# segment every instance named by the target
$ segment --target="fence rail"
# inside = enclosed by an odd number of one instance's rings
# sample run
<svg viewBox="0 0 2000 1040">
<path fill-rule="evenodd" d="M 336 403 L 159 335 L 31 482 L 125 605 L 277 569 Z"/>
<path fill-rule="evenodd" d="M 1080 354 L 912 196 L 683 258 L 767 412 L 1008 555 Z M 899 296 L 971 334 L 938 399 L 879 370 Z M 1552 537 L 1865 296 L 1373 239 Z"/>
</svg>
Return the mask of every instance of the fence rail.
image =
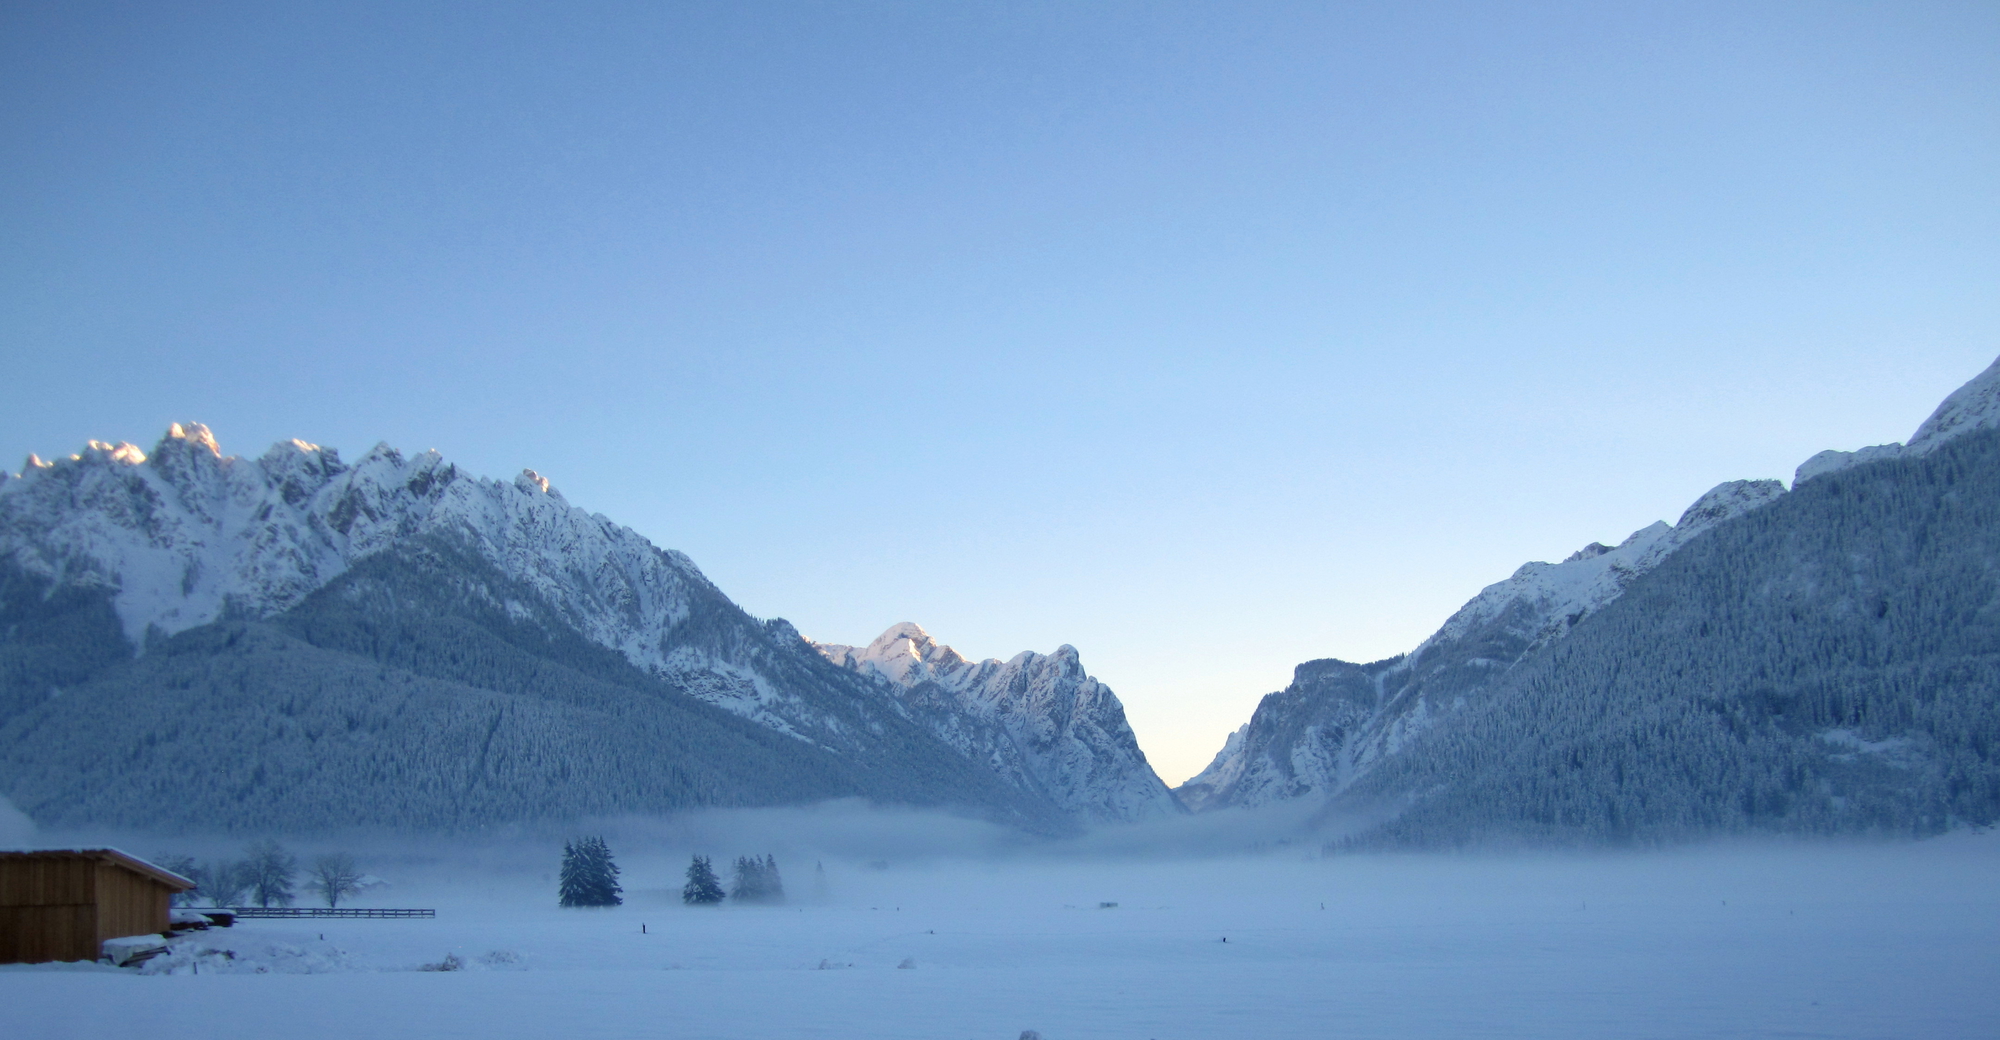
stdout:
<svg viewBox="0 0 2000 1040">
<path fill-rule="evenodd" d="M 227 909 L 239 919 L 274 918 L 432 918 L 436 915 L 434 909 L 388 908 L 265 907 L 236 907 Z"/>
</svg>

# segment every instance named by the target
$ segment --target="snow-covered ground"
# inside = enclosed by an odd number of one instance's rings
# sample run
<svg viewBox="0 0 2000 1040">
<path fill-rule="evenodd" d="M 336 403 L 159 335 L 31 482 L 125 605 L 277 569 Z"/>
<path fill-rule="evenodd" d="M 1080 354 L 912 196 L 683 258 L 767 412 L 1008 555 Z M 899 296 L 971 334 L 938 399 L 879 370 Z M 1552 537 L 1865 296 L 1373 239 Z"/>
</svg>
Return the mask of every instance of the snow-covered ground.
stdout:
<svg viewBox="0 0 2000 1040">
<path fill-rule="evenodd" d="M 369 904 L 437 907 L 435 920 L 251 921 L 181 939 L 174 954 L 137 971 L 78 965 L 0 968 L 0 1036 L 23 1037 L 389 1038 L 840 1037 L 1013 1040 L 1030 1028 L 1048 1039 L 1283 1037 L 1990 1037 L 2000 1021 L 2000 835 L 1959 835 L 1933 841 L 1865 846 L 1739 847 L 1607 856 L 1379 856 L 1314 859 L 1295 853 L 1243 859 L 828 862 L 826 894 L 817 897 L 812 859 L 780 858 L 793 903 L 782 907 L 687 909 L 677 899 L 683 855 L 648 857 L 620 848 L 628 904 L 602 912 L 557 909 L 548 868 L 440 863 L 375 868 L 396 884 Z M 456 972 L 419 971 L 451 955 L 465 966 Z"/>
</svg>

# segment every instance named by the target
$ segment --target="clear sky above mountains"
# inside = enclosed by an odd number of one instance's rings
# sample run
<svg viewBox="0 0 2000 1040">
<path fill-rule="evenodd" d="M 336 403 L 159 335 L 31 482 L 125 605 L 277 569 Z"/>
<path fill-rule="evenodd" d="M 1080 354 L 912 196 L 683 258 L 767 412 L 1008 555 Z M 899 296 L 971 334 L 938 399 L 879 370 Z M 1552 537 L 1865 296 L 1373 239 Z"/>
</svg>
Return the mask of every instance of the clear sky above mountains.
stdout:
<svg viewBox="0 0 2000 1040">
<path fill-rule="evenodd" d="M 1194 773 L 1299 660 L 1407 651 L 1485 583 L 1667 518 L 1722 479 L 1783 476 L 1816 450 L 1904 439 L 1941 398 L 2000 354 L 2000 8 L 1907 2 L 1878 4 L 1333 5 L 1201 4 L 159 5 L 13 4 L 0 11 L 1 459 L 74 452 L 86 438 L 152 443 L 170 421 L 205 421 L 239 454 L 294 436 L 359 454 L 377 441 L 443 454 L 482 475 L 538 469 L 571 499 L 684 552 L 754 614 L 786 616 L 813 639 L 859 644 L 907 619 L 974 658 L 1071 643 L 1125 701 L 1141 742 L 1170 783 Z"/>
</svg>

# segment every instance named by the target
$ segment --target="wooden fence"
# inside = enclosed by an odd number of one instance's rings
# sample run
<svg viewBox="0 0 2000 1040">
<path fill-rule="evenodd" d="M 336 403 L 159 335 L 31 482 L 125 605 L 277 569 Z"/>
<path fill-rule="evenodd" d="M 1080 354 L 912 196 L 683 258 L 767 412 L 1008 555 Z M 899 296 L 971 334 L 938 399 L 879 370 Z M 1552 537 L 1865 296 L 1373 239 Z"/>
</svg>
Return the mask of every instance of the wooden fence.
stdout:
<svg viewBox="0 0 2000 1040">
<path fill-rule="evenodd" d="M 375 908 L 274 907 L 234 907 L 226 908 L 239 919 L 268 918 L 294 919 L 299 918 L 434 918 L 435 909 Z"/>
</svg>

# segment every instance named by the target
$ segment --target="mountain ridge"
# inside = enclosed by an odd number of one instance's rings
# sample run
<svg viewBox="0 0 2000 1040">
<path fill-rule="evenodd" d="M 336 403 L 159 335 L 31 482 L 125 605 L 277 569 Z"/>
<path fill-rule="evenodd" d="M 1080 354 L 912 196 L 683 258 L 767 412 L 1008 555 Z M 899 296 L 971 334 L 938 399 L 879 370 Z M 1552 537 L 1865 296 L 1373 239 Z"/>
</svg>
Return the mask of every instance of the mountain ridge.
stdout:
<svg viewBox="0 0 2000 1040">
<path fill-rule="evenodd" d="M 1613 549 L 1594 542 L 1559 564 L 1530 563 L 1480 592 L 1411 653 L 1366 665 L 1327 659 L 1301 663 L 1287 689 L 1264 697 L 1248 722 L 1232 733 L 1208 767 L 1175 790 L 1193 811 L 1266 805 L 1299 798 L 1338 796 L 1463 705 L 1505 680 L 1511 670 L 1565 639 L 1573 629 L 1623 597 L 1631 587 L 1702 536 L 1772 506 L 1808 484 L 1858 466 L 1927 456 L 1966 436 L 2000 427 L 2000 359 L 1941 401 L 1907 444 L 1883 445 L 1852 452 L 1823 451 L 1798 468 L 1791 491 L 1775 480 L 1727 481 L 1696 500 L 1672 528 L 1661 522 L 1639 530 Z"/>
<path fill-rule="evenodd" d="M 955 704 L 894 696 L 880 683 L 832 664 L 782 619 L 751 619 L 680 553 L 662 549 L 605 517 L 575 508 L 533 470 L 506 482 L 468 476 L 433 451 L 410 456 L 379 444 L 350 465 L 333 449 L 291 440 L 254 459 L 225 455 L 206 426 L 175 423 L 152 451 L 95 441 L 69 459 L 35 459 L 0 485 L 0 789 L 37 818 L 81 819 L 91 805 L 121 805 L 120 784 L 174 785 L 159 773 L 208 768 L 184 748 L 154 753 L 174 717 L 205 713 L 210 681 L 238 685 L 272 675 L 268 704 L 233 702 L 285 733 L 284 712 L 364 714 L 368 699 L 425 690 L 409 711 L 462 741 L 453 718 L 499 697 L 540 718 L 584 761 L 597 754 L 605 797 L 536 796 L 548 811 L 664 811 L 700 804 L 762 804 L 854 796 L 964 810 L 1040 831 L 1075 827 L 1061 775 L 1009 776 L 943 740 Z M 519 769 L 489 785 L 495 799 L 467 811 L 410 801 L 411 819 L 499 820 L 511 812 L 500 792 L 541 782 Z M 29 744 L 76 750 L 94 739 L 147 765 L 126 777 L 40 755 Z M 649 764 L 643 744 L 591 730 L 616 716 L 658 732 L 684 761 Z M 458 775 L 433 749 L 373 732 L 422 766 L 409 775 Z M 542 737 L 495 722 L 468 760 L 500 762 L 485 751 L 505 732 L 522 756 Z M 701 734 L 765 764 L 748 774 L 724 761 L 705 761 Z M 721 711 L 787 740 L 741 744 L 743 730 L 686 702 Z M 327 668 L 325 682 L 292 663 L 332 653 L 369 666 Z M 661 803 L 651 777 L 679 770 L 694 778 Z M 91 714 L 78 698 L 98 696 L 126 706 L 125 717 Z M 215 669 L 185 665 L 190 645 L 217 655 Z M 181 799 L 213 815 L 225 807 L 197 790 Z M 525 685 L 490 662 L 505 658 L 520 674 L 550 676 Z M 171 645 L 182 665 L 151 658 Z"/>
</svg>

